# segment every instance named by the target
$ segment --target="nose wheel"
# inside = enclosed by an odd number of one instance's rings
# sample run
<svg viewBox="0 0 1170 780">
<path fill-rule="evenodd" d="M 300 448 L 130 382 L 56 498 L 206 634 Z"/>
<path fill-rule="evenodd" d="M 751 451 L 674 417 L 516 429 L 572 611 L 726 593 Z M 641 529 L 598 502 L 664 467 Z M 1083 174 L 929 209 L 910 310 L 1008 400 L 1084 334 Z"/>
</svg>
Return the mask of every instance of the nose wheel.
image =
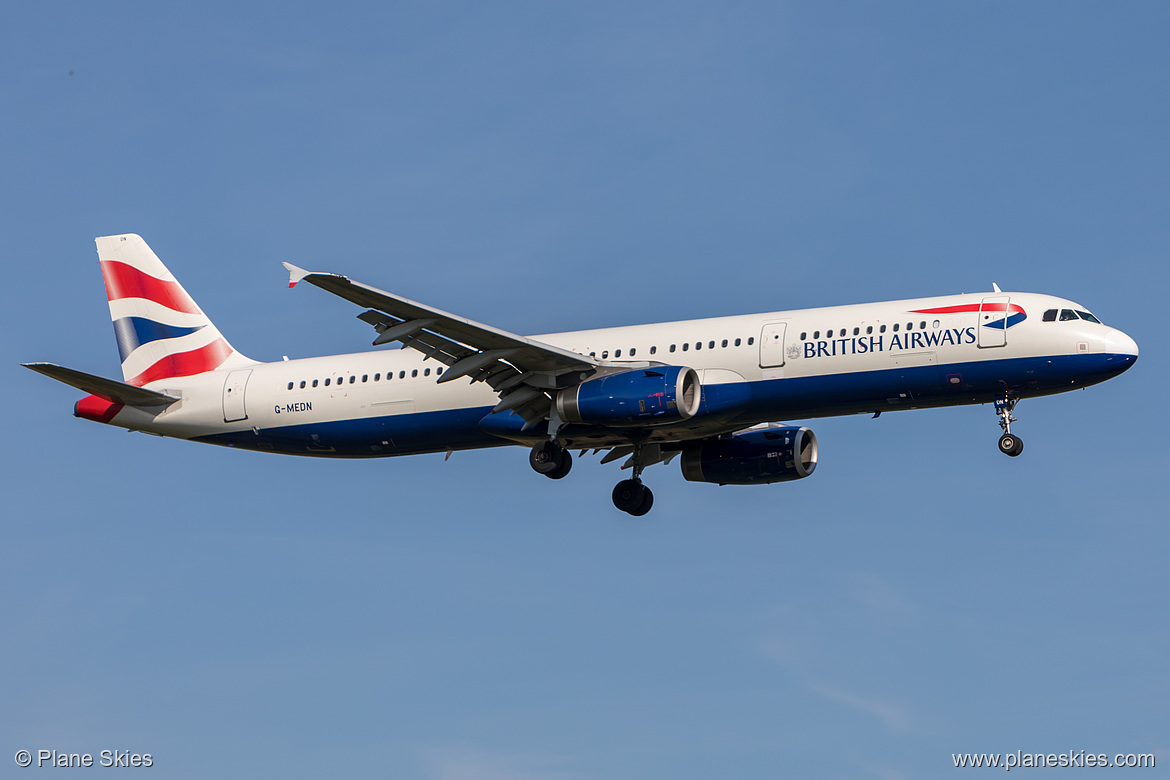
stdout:
<svg viewBox="0 0 1170 780">
<path fill-rule="evenodd" d="M 1008 456 L 1017 457 L 1022 453 L 1024 447 L 1022 439 L 1011 433 L 1011 423 L 1018 421 L 1012 413 L 1019 399 L 1005 396 L 995 400 L 994 404 L 996 413 L 999 418 L 999 425 L 1004 432 L 998 441 L 999 450 Z"/>
<path fill-rule="evenodd" d="M 1013 434 L 1005 433 L 999 438 L 999 450 L 1008 456 L 1015 457 L 1021 454 L 1023 450 L 1023 441 Z"/>
</svg>

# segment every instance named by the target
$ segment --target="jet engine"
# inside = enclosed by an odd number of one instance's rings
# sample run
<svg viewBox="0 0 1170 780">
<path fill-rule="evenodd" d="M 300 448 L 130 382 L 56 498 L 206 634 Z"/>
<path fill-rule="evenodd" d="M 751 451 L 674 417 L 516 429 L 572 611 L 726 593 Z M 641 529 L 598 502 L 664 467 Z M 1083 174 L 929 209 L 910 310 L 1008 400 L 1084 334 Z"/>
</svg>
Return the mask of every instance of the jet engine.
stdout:
<svg viewBox="0 0 1170 780">
<path fill-rule="evenodd" d="M 805 427 L 780 427 L 764 430 L 741 432 L 724 438 L 714 439 L 692 445 L 683 450 L 681 465 L 684 478 L 690 481 L 740 485 L 763 484 L 801 479 L 812 474 L 816 466 L 818 454 L 817 440 L 812 430 Z"/>
<path fill-rule="evenodd" d="M 653 426 L 689 419 L 698 412 L 701 400 L 700 380 L 696 371 L 690 367 L 656 366 L 625 371 L 595 378 L 563 391 L 557 397 L 557 411 L 564 422 L 609 426 Z"/>
</svg>

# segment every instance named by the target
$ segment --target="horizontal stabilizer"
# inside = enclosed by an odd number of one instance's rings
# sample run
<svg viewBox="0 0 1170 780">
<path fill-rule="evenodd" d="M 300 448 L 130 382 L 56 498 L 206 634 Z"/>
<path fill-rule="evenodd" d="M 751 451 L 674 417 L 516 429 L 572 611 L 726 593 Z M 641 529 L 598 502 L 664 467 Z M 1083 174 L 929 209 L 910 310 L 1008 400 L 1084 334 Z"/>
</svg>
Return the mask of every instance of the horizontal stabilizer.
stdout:
<svg viewBox="0 0 1170 780">
<path fill-rule="evenodd" d="M 80 390 L 111 402 L 140 407 L 155 406 L 167 406 L 181 400 L 175 397 L 122 382 L 89 374 L 50 363 L 23 363 L 23 366 Z"/>
</svg>

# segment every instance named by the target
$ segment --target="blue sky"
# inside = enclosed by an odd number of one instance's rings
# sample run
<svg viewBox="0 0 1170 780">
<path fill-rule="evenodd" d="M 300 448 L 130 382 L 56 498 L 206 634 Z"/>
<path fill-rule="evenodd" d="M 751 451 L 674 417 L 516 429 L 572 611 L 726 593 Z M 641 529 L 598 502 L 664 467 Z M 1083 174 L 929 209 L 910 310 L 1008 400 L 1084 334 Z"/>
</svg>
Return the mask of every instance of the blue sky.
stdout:
<svg viewBox="0 0 1170 780">
<path fill-rule="evenodd" d="M 151 5 L 72 3 L 10 7 L 0 30 L 0 217 L 11 239 L 2 307 L 6 435 L 0 581 L 0 762 L 22 749 L 149 751 L 155 778 L 378 776 L 432 780 L 788 776 L 930 778 L 952 771 L 952 752 L 1153 752 L 1170 764 L 1170 658 L 1164 320 L 1170 229 L 1166 5 L 1022 4 L 519 4 Z M 311 288 L 289 291 L 280 261 L 337 272 L 515 332 L 529 333 L 991 289 L 1049 292 L 1076 300 L 1137 339 L 1143 354 L 1134 370 L 1103 386 L 1019 405 L 1022 458 L 1001 457 L 989 406 L 813 421 L 822 449 L 814 479 L 745 489 L 684 483 L 676 467 L 650 469 L 655 511 L 639 521 L 613 510 L 607 495 L 620 473 L 587 459 L 559 484 L 531 473 L 522 448 L 337 464 L 229 451 L 132 434 L 71 418 L 76 393 L 16 365 L 42 359 L 116 377 L 117 357 L 92 238 L 121 231 L 141 233 L 239 350 L 263 360 L 363 350 L 371 338 L 352 306 Z"/>
</svg>

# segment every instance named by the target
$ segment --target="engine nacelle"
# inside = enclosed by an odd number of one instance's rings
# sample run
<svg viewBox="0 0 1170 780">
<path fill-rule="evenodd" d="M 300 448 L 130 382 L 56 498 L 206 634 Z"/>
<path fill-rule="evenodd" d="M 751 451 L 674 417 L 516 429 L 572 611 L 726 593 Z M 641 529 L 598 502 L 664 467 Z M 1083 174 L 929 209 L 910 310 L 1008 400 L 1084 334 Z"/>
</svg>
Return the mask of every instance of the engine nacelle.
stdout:
<svg viewBox="0 0 1170 780">
<path fill-rule="evenodd" d="M 658 366 L 650 368 L 640 368 L 595 378 L 561 392 L 557 397 L 557 411 L 564 422 L 609 426 L 654 426 L 689 419 L 699 411 L 701 399 L 700 379 L 693 368 L 674 366 Z"/>
<path fill-rule="evenodd" d="M 786 427 L 739 433 L 726 438 L 712 440 L 691 446 L 683 451 L 681 465 L 684 478 L 690 481 L 743 485 L 763 484 L 800 479 L 811 475 L 815 469 L 818 455 L 817 439 L 811 429 L 804 427 Z"/>
</svg>

